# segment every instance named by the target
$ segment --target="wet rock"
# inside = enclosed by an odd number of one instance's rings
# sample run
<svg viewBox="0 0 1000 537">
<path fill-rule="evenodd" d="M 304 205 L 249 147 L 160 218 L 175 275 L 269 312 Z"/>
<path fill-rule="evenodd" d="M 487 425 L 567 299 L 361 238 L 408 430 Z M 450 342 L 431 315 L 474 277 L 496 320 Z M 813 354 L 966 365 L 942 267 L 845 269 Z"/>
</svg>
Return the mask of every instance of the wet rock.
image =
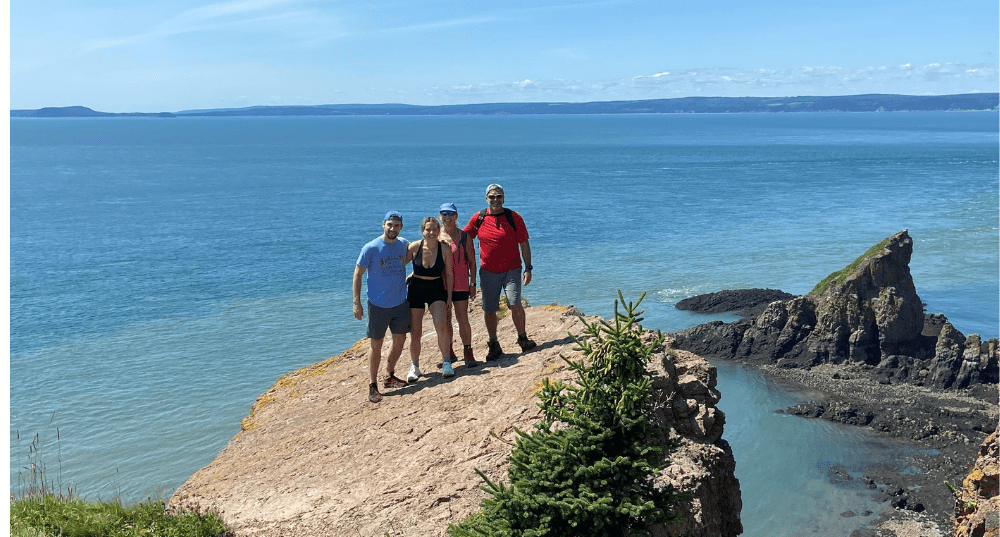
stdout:
<svg viewBox="0 0 1000 537">
<path fill-rule="evenodd" d="M 789 300 L 795 295 L 774 289 L 756 289 L 723 290 L 718 292 L 699 295 L 683 299 L 675 305 L 676 309 L 691 311 L 695 313 L 710 314 L 737 312 L 744 316 L 758 315 L 763 308 L 772 302 Z"/>
</svg>

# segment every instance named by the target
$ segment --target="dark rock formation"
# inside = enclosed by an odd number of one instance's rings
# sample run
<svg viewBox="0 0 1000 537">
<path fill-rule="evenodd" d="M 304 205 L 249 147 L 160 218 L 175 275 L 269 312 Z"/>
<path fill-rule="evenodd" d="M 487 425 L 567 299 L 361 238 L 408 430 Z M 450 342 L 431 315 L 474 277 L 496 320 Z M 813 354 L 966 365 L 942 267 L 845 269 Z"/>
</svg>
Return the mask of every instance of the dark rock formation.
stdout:
<svg viewBox="0 0 1000 537">
<path fill-rule="evenodd" d="M 678 309 L 707 314 L 717 313 L 736 312 L 746 317 L 759 315 L 768 304 L 775 301 L 785 301 L 795 298 L 792 294 L 773 289 L 756 289 L 724 290 L 719 292 L 699 295 L 681 300 L 674 306 Z"/>
<path fill-rule="evenodd" d="M 961 389 L 999 382 L 997 339 L 982 342 L 977 334 L 967 338 L 940 314 L 925 315 L 908 267 L 914 243 L 905 229 L 876 245 L 846 268 L 829 276 L 809 294 L 782 301 L 771 302 L 759 315 L 732 323 L 707 323 L 675 334 L 678 347 L 700 355 L 789 368 L 807 368 L 823 364 L 855 363 L 870 366 L 876 379 L 882 383 L 904 382 L 941 389 Z"/>
</svg>

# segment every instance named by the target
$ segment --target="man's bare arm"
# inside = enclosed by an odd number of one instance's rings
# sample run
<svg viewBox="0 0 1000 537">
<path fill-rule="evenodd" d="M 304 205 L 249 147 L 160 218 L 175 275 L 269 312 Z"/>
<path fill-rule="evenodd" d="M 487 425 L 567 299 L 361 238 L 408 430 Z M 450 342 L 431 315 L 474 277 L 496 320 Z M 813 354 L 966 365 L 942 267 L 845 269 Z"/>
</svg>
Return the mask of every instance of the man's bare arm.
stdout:
<svg viewBox="0 0 1000 537">
<path fill-rule="evenodd" d="M 367 269 L 356 264 L 353 277 L 353 311 L 356 319 L 361 320 L 364 313 L 361 298 L 362 276 Z"/>
</svg>

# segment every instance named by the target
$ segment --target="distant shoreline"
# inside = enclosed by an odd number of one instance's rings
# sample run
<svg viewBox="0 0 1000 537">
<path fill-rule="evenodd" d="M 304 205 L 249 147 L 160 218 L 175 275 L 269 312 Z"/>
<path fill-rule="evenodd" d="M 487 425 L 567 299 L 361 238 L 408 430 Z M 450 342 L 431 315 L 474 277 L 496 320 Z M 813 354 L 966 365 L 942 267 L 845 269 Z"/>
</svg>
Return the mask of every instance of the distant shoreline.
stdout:
<svg viewBox="0 0 1000 537">
<path fill-rule="evenodd" d="M 932 96 L 918 96 L 887 94 L 840 96 L 752 97 L 690 97 L 667 99 L 575 103 L 557 102 L 523 103 L 496 103 L 428 106 L 399 104 L 336 104 L 293 106 L 256 106 L 232 109 L 206 109 L 151 113 L 113 113 L 96 111 L 83 106 L 49 107 L 32 110 L 10 110 L 10 118 L 125 117 L 148 117 L 165 118 L 188 117 L 362 116 L 523 115 L 601 115 L 624 114 L 762 113 L 843 112 L 964 112 L 1000 110 L 1000 92 Z"/>
</svg>

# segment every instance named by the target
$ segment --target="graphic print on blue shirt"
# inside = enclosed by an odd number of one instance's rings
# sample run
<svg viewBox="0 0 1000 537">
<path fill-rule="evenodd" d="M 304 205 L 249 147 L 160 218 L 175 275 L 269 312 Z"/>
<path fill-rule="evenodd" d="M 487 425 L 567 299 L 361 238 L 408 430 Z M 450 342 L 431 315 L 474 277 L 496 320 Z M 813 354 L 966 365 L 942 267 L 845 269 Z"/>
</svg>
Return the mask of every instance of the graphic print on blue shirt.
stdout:
<svg viewBox="0 0 1000 537">
<path fill-rule="evenodd" d="M 356 264 L 366 269 L 367 277 L 368 299 L 372 304 L 384 308 L 391 308 L 397 306 L 406 300 L 405 271 L 404 264 L 408 243 L 405 239 L 398 238 L 392 243 L 386 243 L 381 236 L 364 245 Z M 377 263 L 378 270 L 373 270 Z"/>
</svg>

